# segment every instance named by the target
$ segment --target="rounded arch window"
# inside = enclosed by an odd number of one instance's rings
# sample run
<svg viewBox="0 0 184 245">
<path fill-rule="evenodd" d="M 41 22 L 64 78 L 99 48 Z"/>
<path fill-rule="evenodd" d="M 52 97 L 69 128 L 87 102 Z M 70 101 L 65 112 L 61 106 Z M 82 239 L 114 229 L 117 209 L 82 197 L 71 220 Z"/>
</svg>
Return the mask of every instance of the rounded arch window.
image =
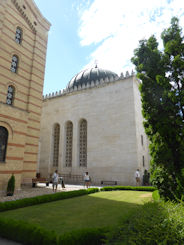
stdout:
<svg viewBox="0 0 184 245">
<path fill-rule="evenodd" d="M 19 59 L 17 55 L 13 55 L 12 58 L 11 66 L 10 70 L 15 73 L 17 72 L 18 64 Z"/>
<path fill-rule="evenodd" d="M 59 147 L 60 131 L 60 126 L 59 124 L 55 124 L 54 126 L 53 141 L 53 166 L 58 166 L 59 156 Z"/>
<path fill-rule="evenodd" d="M 8 130 L 4 127 L 0 126 L 0 162 L 5 162 L 6 157 L 6 153 L 8 138 Z"/>
<path fill-rule="evenodd" d="M 7 96 L 6 103 L 9 105 L 13 105 L 14 96 L 15 90 L 14 86 L 10 85 L 8 87 Z"/>
<path fill-rule="evenodd" d="M 87 121 L 84 119 L 80 121 L 79 128 L 79 165 L 83 167 L 87 167 Z"/>
<path fill-rule="evenodd" d="M 69 120 L 66 124 L 66 146 L 65 159 L 65 163 L 66 167 L 71 167 L 72 165 L 72 150 L 73 134 L 73 123 L 70 121 Z"/>
<path fill-rule="evenodd" d="M 16 43 L 21 44 L 22 40 L 22 29 L 19 27 L 17 27 L 16 30 L 15 39 Z"/>
</svg>

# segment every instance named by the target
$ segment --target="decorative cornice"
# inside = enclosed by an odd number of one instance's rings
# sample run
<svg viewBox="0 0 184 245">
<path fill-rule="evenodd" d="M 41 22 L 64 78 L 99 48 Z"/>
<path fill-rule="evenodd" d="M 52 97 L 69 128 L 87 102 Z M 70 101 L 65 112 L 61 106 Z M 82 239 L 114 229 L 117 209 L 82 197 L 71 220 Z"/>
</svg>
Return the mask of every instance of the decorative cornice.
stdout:
<svg viewBox="0 0 184 245">
<path fill-rule="evenodd" d="M 29 18 L 25 12 L 25 11 L 22 6 L 20 6 L 17 0 L 11 0 L 13 4 L 14 4 L 16 8 L 20 13 L 30 27 L 33 32 L 36 33 L 36 30 L 34 26 L 34 22 L 33 24 L 32 22 Z"/>
</svg>

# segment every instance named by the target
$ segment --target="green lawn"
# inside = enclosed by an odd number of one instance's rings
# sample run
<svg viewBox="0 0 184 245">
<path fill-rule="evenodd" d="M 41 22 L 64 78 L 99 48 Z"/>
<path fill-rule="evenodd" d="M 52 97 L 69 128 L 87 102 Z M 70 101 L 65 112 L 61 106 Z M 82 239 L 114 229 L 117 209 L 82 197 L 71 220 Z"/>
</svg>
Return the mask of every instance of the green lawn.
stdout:
<svg viewBox="0 0 184 245">
<path fill-rule="evenodd" d="M 0 213 L 0 216 L 13 219 L 22 220 L 29 222 L 38 224 L 43 227 L 50 230 L 54 230 L 58 233 L 63 233 L 82 228 L 97 227 L 102 227 L 113 226 L 117 225 L 120 219 L 124 218 L 135 208 L 140 205 L 144 204 L 146 202 L 151 200 L 152 192 L 136 191 L 109 191 L 105 192 L 100 192 L 88 195 L 68 199 L 54 202 L 37 205 L 33 206 Z"/>
</svg>

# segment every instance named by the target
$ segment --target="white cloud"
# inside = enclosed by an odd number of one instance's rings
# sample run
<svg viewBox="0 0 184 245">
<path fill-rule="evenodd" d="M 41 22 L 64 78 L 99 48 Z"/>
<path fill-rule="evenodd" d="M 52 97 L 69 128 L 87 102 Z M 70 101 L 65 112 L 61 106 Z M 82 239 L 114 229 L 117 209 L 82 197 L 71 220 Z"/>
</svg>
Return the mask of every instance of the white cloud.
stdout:
<svg viewBox="0 0 184 245">
<path fill-rule="evenodd" d="M 184 1 L 176 0 L 169 1 L 167 0 L 138 0 L 140 1 L 132 0 L 127 1 L 123 0 L 94 0 L 88 9 L 82 12 L 81 17 L 81 24 L 79 30 L 79 35 L 81 39 L 81 46 L 88 46 L 93 44 L 97 45 L 96 50 L 90 54 L 90 63 L 94 63 L 94 60 L 98 60 L 99 66 L 106 68 L 119 73 L 128 69 L 134 68 L 130 61 L 130 60 L 133 55 L 133 51 L 138 45 L 139 39 L 148 38 L 153 34 L 159 39 L 163 29 L 168 27 L 172 16 L 179 16 L 181 26 L 184 22 Z"/>
</svg>

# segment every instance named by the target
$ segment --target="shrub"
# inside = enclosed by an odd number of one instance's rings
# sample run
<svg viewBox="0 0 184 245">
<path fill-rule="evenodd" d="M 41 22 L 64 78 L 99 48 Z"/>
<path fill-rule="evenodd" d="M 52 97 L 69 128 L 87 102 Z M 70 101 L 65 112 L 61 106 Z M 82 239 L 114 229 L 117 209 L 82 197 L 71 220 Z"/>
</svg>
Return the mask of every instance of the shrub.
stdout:
<svg viewBox="0 0 184 245">
<path fill-rule="evenodd" d="M 28 245 L 87 245 L 85 244 L 92 245 L 98 245 L 102 244 L 101 241 L 105 236 L 105 232 L 107 232 L 108 231 L 104 228 L 96 228 L 77 230 L 63 234 L 64 235 L 57 236 L 55 232 L 53 231 L 49 231 L 37 225 L 28 223 L 23 221 L 12 220 L 10 219 L 0 218 L 0 236 L 6 238 Z"/>
<path fill-rule="evenodd" d="M 184 244 L 184 207 L 180 204 L 176 204 L 169 202 L 168 203 L 160 202 L 150 203 L 145 204 L 139 208 L 120 225 L 120 227 L 109 236 L 106 241 L 106 244 L 113 245 L 140 245 L 144 244 L 149 245 L 173 245 L 173 244 L 177 245 Z"/>
<path fill-rule="evenodd" d="M 101 187 L 101 191 L 107 191 L 122 190 L 126 190 L 141 191 L 151 191 L 151 192 L 157 189 L 155 187 L 143 186 L 135 186 L 137 187 L 133 186 L 107 186 L 102 188 Z"/>
<path fill-rule="evenodd" d="M 8 196 L 12 196 L 14 194 L 15 184 L 15 178 L 13 174 L 12 175 L 9 180 L 8 182 L 7 189 L 7 194 Z"/>
<path fill-rule="evenodd" d="M 155 201 L 159 201 L 160 199 L 159 191 L 158 190 L 154 190 L 156 191 L 153 191 L 152 196 L 153 200 Z"/>
<path fill-rule="evenodd" d="M 62 245 L 87 245 L 85 244 L 92 245 L 100 245 L 102 244 L 101 240 L 105 238 L 105 232 L 107 232 L 107 229 L 103 228 L 87 228 L 89 229 L 84 229 L 72 231 L 73 232 L 63 234 L 59 239 L 59 244 Z"/>
<path fill-rule="evenodd" d="M 49 231 L 42 228 L 37 225 L 31 224 L 23 221 L 19 221 L 8 219 L 0 218 L 0 236 L 6 238 L 28 245 L 57 245 L 57 237 L 54 231 Z"/>
</svg>

